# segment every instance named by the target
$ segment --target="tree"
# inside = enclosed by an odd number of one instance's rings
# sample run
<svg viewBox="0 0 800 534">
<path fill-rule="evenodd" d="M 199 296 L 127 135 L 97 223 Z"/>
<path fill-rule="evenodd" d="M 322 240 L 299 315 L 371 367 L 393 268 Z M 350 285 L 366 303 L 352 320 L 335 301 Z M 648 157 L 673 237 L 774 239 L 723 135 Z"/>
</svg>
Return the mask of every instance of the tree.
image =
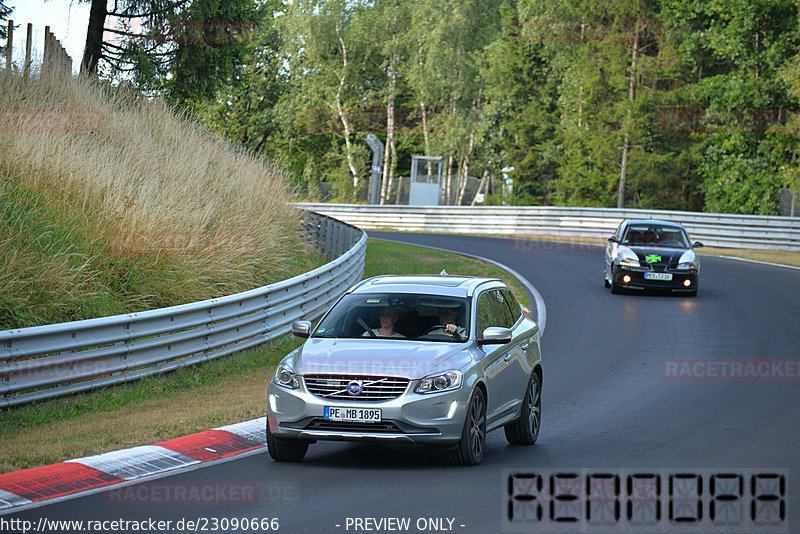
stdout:
<svg viewBox="0 0 800 534">
<path fill-rule="evenodd" d="M 217 89 L 211 98 L 199 98 L 194 94 L 194 108 L 198 116 L 207 124 L 227 138 L 251 151 L 276 156 L 276 145 L 270 145 L 270 138 L 274 141 L 280 127 L 280 120 L 275 109 L 281 95 L 290 91 L 283 69 L 280 53 L 281 43 L 275 19 L 282 7 L 278 0 L 262 4 L 257 30 L 253 33 L 240 63 Z M 184 69 L 189 65 L 183 64 Z"/>
<path fill-rule="evenodd" d="M 504 167 L 514 167 L 513 176 L 518 198 L 524 202 L 541 204 L 546 201 L 549 186 L 558 174 L 559 150 L 555 142 L 559 122 L 558 97 L 558 80 L 544 43 L 530 36 L 521 18 L 526 16 L 524 1 L 515 5 L 508 3 L 501 5 L 502 35 L 487 47 L 487 56 L 482 74 L 486 84 L 487 98 L 484 115 L 490 123 L 487 129 L 487 142 L 495 173 Z"/>
<path fill-rule="evenodd" d="M 169 57 L 174 49 L 163 50 L 165 23 L 174 20 L 177 9 L 187 4 L 190 0 L 114 0 L 114 9 L 108 10 L 109 0 L 82 0 L 91 4 L 86 43 L 81 64 L 81 72 L 90 75 L 95 75 L 101 60 L 108 62 L 113 72 L 136 71 L 142 61 L 153 56 Z M 106 27 L 107 18 L 115 19 L 122 25 L 120 29 Z M 113 42 L 107 35 L 114 35 Z"/>
<path fill-rule="evenodd" d="M 249 54 L 257 53 L 261 30 L 260 22 L 272 14 L 275 8 L 275 1 L 258 4 L 253 0 L 193 0 L 191 4 L 185 6 L 177 13 L 180 21 L 176 29 L 176 49 L 169 66 L 170 77 L 166 84 L 170 99 L 180 106 L 212 98 L 220 85 L 228 83 L 232 78 L 240 77 L 245 66 L 244 57 Z M 262 54 L 263 59 L 270 60 Z"/>
<path fill-rule="evenodd" d="M 684 30 L 681 46 L 687 57 L 687 66 L 693 79 L 684 90 L 688 101 L 698 102 L 700 110 L 695 136 L 699 146 L 695 162 L 703 179 L 706 210 L 739 213 L 770 214 L 776 213 L 782 181 L 780 169 L 791 156 L 791 148 L 777 131 L 770 127 L 770 123 L 782 122 L 782 110 L 790 109 L 792 102 L 780 73 L 784 63 L 798 51 L 798 13 L 794 0 L 732 0 L 725 2 L 685 1 L 672 0 L 666 2 L 665 21 Z"/>
<path fill-rule="evenodd" d="M 370 63 L 364 61 L 365 35 L 357 35 L 358 26 L 354 25 L 356 14 L 367 7 L 363 3 L 341 0 L 298 0 L 288 5 L 281 27 L 284 55 L 289 71 L 289 79 L 295 90 L 281 104 L 305 114 L 305 118 L 318 124 L 305 124 L 311 128 L 327 128 L 328 132 L 344 142 L 344 154 L 340 159 L 336 154 L 331 155 L 343 163 L 349 176 L 350 184 L 346 188 L 352 191 L 358 191 L 362 184 L 363 165 L 359 161 L 365 149 L 360 146 L 353 123 L 354 113 L 363 108 L 363 94 L 366 83 L 361 73 L 370 67 Z"/>
<path fill-rule="evenodd" d="M 14 8 L 6 6 L 6 0 L 0 0 L 0 21 L 7 21 Z M 0 25 L 0 38 L 6 39 L 7 35 L 7 25 Z"/>
</svg>

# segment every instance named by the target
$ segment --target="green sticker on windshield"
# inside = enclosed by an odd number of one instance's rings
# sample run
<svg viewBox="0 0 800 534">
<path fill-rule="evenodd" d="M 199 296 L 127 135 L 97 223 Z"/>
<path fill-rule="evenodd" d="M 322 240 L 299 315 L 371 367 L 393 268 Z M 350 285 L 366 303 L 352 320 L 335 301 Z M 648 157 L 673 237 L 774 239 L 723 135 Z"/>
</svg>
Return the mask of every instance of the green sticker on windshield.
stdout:
<svg viewBox="0 0 800 534">
<path fill-rule="evenodd" d="M 663 259 L 660 255 L 652 254 L 650 254 L 645 257 L 645 261 L 648 263 L 652 263 L 659 262 Z"/>
</svg>

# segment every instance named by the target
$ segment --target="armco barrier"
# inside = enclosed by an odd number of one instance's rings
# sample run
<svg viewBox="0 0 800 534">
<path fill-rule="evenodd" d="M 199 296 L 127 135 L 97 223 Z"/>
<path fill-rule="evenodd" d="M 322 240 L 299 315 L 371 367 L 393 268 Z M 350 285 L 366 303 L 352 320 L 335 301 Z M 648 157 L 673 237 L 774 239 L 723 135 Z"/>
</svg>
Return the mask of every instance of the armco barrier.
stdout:
<svg viewBox="0 0 800 534">
<path fill-rule="evenodd" d="M 289 332 L 293 320 L 318 317 L 348 288 L 363 277 L 367 234 L 357 228 L 318 214 L 307 213 L 304 222 L 305 231 L 317 245 L 321 253 L 333 261 L 309 272 L 271 285 L 229 296 L 150 311 L 20 329 L 0 331 L 0 408 L 127 381 L 216 358 L 263 343 Z"/>
<path fill-rule="evenodd" d="M 609 237 L 624 218 L 656 218 L 682 222 L 694 240 L 702 241 L 706 245 L 737 248 L 776 249 L 800 251 L 800 218 L 702 213 L 692 212 L 630 209 L 511 206 L 476 207 L 462 206 L 433 206 L 427 207 L 392 205 L 364 205 L 304 203 L 298 205 L 308 210 L 327 215 L 367 230 L 381 230 L 398 229 L 404 231 L 447 233 L 504 235 L 521 237 L 538 235 L 559 236 Z"/>
</svg>

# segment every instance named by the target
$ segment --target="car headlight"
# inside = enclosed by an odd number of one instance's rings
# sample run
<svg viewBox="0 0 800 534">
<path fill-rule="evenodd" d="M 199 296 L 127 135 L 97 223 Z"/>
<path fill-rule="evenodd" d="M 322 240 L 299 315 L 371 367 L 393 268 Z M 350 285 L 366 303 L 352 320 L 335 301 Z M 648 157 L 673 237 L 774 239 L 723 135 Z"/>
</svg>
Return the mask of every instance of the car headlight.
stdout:
<svg viewBox="0 0 800 534">
<path fill-rule="evenodd" d="M 694 251 L 688 250 L 681 255 L 678 262 L 677 269 L 696 269 L 696 255 Z"/>
<path fill-rule="evenodd" d="M 461 387 L 462 379 L 462 372 L 457 370 L 447 371 L 447 372 L 430 375 L 421 379 L 414 390 L 417 393 L 433 393 L 454 390 Z"/>
<path fill-rule="evenodd" d="M 285 364 L 282 364 L 277 367 L 273 380 L 277 385 L 291 389 L 296 389 L 300 387 L 300 383 L 299 378 L 292 368 Z"/>
<path fill-rule="evenodd" d="M 640 267 L 640 262 L 637 255 L 630 248 L 619 246 L 618 251 L 619 265 L 625 267 Z"/>
</svg>

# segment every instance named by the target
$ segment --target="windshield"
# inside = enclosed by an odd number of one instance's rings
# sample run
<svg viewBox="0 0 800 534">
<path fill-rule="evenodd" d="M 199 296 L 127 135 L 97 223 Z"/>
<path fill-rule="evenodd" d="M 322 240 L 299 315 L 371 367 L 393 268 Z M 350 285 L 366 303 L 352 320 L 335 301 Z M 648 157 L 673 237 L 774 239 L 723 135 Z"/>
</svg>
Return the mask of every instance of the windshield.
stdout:
<svg viewBox="0 0 800 534">
<path fill-rule="evenodd" d="M 655 224 L 647 224 L 645 225 L 630 225 L 627 229 L 621 244 L 626 245 L 641 245 L 671 247 L 682 248 L 690 248 L 689 240 L 683 229 L 679 227 Z"/>
<path fill-rule="evenodd" d="M 465 298 L 406 293 L 361 293 L 347 295 L 338 302 L 313 332 L 312 337 L 353 338 L 360 338 L 377 340 L 398 339 L 455 342 L 465 341 L 469 335 L 469 299 Z"/>
</svg>

